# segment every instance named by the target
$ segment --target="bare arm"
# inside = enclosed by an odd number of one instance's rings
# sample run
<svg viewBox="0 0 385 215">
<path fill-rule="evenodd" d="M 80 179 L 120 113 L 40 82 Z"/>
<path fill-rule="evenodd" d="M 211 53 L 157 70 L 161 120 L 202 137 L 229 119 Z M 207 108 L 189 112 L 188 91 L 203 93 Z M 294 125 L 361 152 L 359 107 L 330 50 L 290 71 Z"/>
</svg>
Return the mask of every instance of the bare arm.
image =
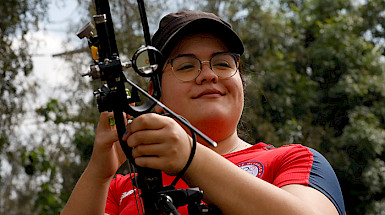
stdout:
<svg viewBox="0 0 385 215">
<path fill-rule="evenodd" d="M 61 214 L 63 215 L 68 214 L 104 214 L 107 196 L 109 185 L 111 180 L 103 180 L 95 179 L 95 175 L 93 172 L 92 167 L 88 166 L 81 176 L 74 189 L 72 193 L 70 198 Z"/>
<path fill-rule="evenodd" d="M 280 188 L 251 175 L 210 149 L 200 144 L 198 144 L 195 156 L 190 166 L 184 176 L 184 178 L 191 187 L 200 187 L 204 192 L 204 196 L 206 201 L 219 207 L 224 214 L 240 214 L 245 215 L 250 214 L 254 215 L 259 214 L 280 215 L 285 214 L 289 215 L 312 214 L 316 215 L 321 214 L 328 214 L 332 215 L 338 213 L 332 202 L 320 192 L 312 188 L 300 185 L 290 185 Z M 134 120 L 130 127 L 129 132 L 124 138 L 133 149 L 133 155 L 138 165 L 162 170 L 169 174 L 174 175 L 181 170 L 186 162 L 188 156 L 191 149 L 190 143 L 183 129 L 176 123 L 172 120 L 155 115 L 144 115 Z"/>
<path fill-rule="evenodd" d="M 126 159 L 124 154 L 121 149 L 119 142 L 115 142 L 118 140 L 116 131 L 114 126 L 110 126 L 108 120 L 109 117 L 114 115 L 111 113 L 103 112 L 100 117 L 97 129 L 93 151 L 90 162 L 77 183 L 61 215 L 70 214 L 104 214 L 108 191 L 110 183 L 117 170 Z"/>
<path fill-rule="evenodd" d="M 279 188 L 271 184 L 253 176 L 242 170 L 221 156 L 201 145 L 197 150 L 197 155 L 185 175 L 186 181 L 192 186 L 197 185 L 204 190 L 206 199 L 220 208 L 224 214 L 280 214 L 293 214 L 297 215 L 304 214 L 339 214 L 331 201 L 320 192 L 312 188 L 301 185 L 289 185 Z"/>
</svg>

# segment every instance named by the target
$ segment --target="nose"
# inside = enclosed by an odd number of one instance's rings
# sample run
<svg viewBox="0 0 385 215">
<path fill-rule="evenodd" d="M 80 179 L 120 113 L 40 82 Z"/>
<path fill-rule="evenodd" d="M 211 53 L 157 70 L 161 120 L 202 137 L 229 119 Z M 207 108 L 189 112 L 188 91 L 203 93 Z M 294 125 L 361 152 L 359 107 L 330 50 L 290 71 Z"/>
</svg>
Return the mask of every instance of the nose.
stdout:
<svg viewBox="0 0 385 215">
<path fill-rule="evenodd" d="M 210 62 L 208 61 L 201 61 L 202 67 L 201 71 L 197 78 L 195 79 L 197 84 L 202 84 L 205 82 L 210 82 L 217 83 L 219 78 L 210 67 Z"/>
</svg>

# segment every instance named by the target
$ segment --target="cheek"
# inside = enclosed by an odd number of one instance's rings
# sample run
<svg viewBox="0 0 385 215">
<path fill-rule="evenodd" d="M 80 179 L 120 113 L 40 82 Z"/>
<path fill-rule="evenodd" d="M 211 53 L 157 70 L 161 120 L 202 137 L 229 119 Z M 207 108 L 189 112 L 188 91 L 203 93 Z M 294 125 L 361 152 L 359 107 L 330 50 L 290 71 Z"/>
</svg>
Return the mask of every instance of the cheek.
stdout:
<svg viewBox="0 0 385 215">
<path fill-rule="evenodd" d="M 243 83 L 239 74 L 237 74 L 237 76 L 233 79 L 232 83 L 229 83 L 228 86 L 230 90 L 231 91 L 232 91 L 238 101 L 243 103 L 244 96 L 244 92 Z"/>
<path fill-rule="evenodd" d="M 178 83 L 175 79 L 173 75 L 168 72 L 165 72 L 162 77 L 162 87 L 161 85 L 162 95 L 160 101 L 168 107 L 173 109 L 173 105 L 174 107 L 178 102 L 178 100 L 182 99 L 186 94 L 186 89 L 184 89 L 183 84 Z"/>
<path fill-rule="evenodd" d="M 161 98 L 160 100 L 163 104 L 174 112 L 179 115 L 182 115 L 186 117 L 186 113 L 190 111 L 188 103 L 188 100 L 186 100 L 186 93 L 182 93 L 181 90 L 174 90 L 171 88 L 165 88 Z"/>
<path fill-rule="evenodd" d="M 228 86 L 230 91 L 232 92 L 234 105 L 233 108 L 235 108 L 231 111 L 237 112 L 238 116 L 239 115 L 241 114 L 244 107 L 244 91 L 243 84 L 240 78 L 240 76 L 238 79 L 234 80 L 234 82 L 230 85 Z"/>
<path fill-rule="evenodd" d="M 236 96 L 236 101 L 237 109 L 241 111 L 239 112 L 242 112 L 244 105 L 244 97 L 243 88 L 242 88 L 238 89 L 238 91 L 239 92 Z"/>
</svg>

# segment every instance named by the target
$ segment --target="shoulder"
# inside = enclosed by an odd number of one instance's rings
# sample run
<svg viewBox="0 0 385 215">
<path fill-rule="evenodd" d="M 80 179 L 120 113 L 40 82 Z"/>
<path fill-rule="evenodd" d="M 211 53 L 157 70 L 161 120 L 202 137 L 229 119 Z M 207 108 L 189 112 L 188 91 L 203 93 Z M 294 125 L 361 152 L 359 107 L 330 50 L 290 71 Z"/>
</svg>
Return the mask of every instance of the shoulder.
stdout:
<svg viewBox="0 0 385 215">
<path fill-rule="evenodd" d="M 114 178 L 112 180 L 110 184 L 110 190 L 112 189 L 117 190 L 121 189 L 127 186 L 132 186 L 131 180 L 134 179 L 135 175 L 133 174 L 122 175 L 120 174 L 116 174 Z"/>
<path fill-rule="evenodd" d="M 112 180 L 109 187 L 108 196 L 112 198 L 116 201 L 119 201 L 123 193 L 132 190 L 132 180 L 135 176 L 134 174 L 130 174 L 124 175 L 117 174 Z"/>
<path fill-rule="evenodd" d="M 316 184 L 320 183 L 324 181 L 338 181 L 333 169 L 331 165 L 325 157 L 321 153 L 314 149 L 298 144 L 291 144 L 275 148 L 275 147 L 267 149 L 274 154 L 274 162 L 280 166 L 280 169 L 291 168 L 295 168 L 300 167 L 308 169 L 309 175 L 309 184 L 316 183 Z"/>
<path fill-rule="evenodd" d="M 313 152 L 309 148 L 299 144 L 295 144 L 285 145 L 280 147 L 276 147 L 263 143 L 258 143 L 244 150 L 233 153 L 225 156 L 226 158 L 239 157 L 246 157 L 248 156 L 253 157 L 257 156 L 260 158 L 266 157 L 266 159 L 274 162 L 278 162 L 284 160 L 295 160 L 300 157 L 305 160 L 312 160 Z"/>
<path fill-rule="evenodd" d="M 263 143 L 258 143 L 246 149 L 232 153 L 224 155 L 223 156 L 227 159 L 231 161 L 236 164 L 241 162 L 252 161 L 258 161 L 267 166 L 272 167 L 281 167 L 279 169 L 283 170 L 282 167 L 289 167 L 298 166 L 298 163 L 305 167 L 303 168 L 309 169 L 313 160 L 313 155 L 310 149 L 299 144 L 285 145 L 286 146 L 276 147 Z"/>
<path fill-rule="evenodd" d="M 284 145 L 279 147 L 275 147 L 271 145 L 263 144 L 259 144 L 268 155 L 276 162 L 282 163 L 280 165 L 288 164 L 297 165 L 300 163 L 306 164 L 311 166 L 314 162 L 319 163 L 326 165 L 330 165 L 323 155 L 322 155 L 317 151 L 313 149 L 300 144 L 294 144 Z"/>
<path fill-rule="evenodd" d="M 118 214 L 122 209 L 119 207 L 122 205 L 122 201 L 126 199 L 126 197 L 127 197 L 134 192 L 132 188 L 133 187 L 131 181 L 134 176 L 135 178 L 134 174 L 123 175 L 117 174 L 112 180 L 109 187 L 106 204 L 105 211 L 105 213 L 110 214 Z"/>
<path fill-rule="evenodd" d="M 280 162 L 281 162 L 283 168 L 290 169 L 287 173 L 293 174 L 297 174 L 297 170 L 308 168 L 308 173 L 305 174 L 307 179 L 306 185 L 315 189 L 322 193 L 330 199 L 336 207 L 340 213 L 340 214 L 344 214 L 344 210 L 345 211 L 342 193 L 338 179 L 331 165 L 325 157 L 321 153 L 314 149 L 302 145 L 296 144 L 291 145 L 283 146 L 273 149 L 278 151 L 282 150 Z"/>
<path fill-rule="evenodd" d="M 331 200 L 336 206 L 340 212 L 344 211 L 344 204 L 341 189 L 336 175 L 331 165 L 323 155 L 314 149 L 298 144 L 293 144 L 276 147 L 263 143 L 259 143 L 244 150 L 227 155 L 226 158 L 242 168 L 246 165 L 248 168 L 252 162 L 252 164 L 260 164 L 253 169 L 258 169 L 258 173 L 256 176 L 279 187 L 282 187 L 286 185 L 299 184 L 311 187 L 321 192 Z"/>
</svg>

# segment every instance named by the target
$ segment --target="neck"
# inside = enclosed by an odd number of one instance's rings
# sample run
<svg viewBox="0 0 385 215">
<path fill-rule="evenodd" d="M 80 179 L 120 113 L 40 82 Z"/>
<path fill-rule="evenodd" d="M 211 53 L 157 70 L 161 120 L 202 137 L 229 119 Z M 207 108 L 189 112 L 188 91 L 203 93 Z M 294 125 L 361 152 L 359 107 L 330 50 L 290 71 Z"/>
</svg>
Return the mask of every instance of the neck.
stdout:
<svg viewBox="0 0 385 215">
<path fill-rule="evenodd" d="M 203 141 L 205 140 L 198 140 L 198 142 L 202 143 L 202 144 L 216 152 L 221 155 L 226 154 L 244 149 L 250 146 L 252 146 L 251 145 L 239 138 L 236 131 L 235 132 L 226 138 L 222 140 L 217 142 L 218 146 L 216 147 L 209 146 L 208 144 Z"/>
</svg>

